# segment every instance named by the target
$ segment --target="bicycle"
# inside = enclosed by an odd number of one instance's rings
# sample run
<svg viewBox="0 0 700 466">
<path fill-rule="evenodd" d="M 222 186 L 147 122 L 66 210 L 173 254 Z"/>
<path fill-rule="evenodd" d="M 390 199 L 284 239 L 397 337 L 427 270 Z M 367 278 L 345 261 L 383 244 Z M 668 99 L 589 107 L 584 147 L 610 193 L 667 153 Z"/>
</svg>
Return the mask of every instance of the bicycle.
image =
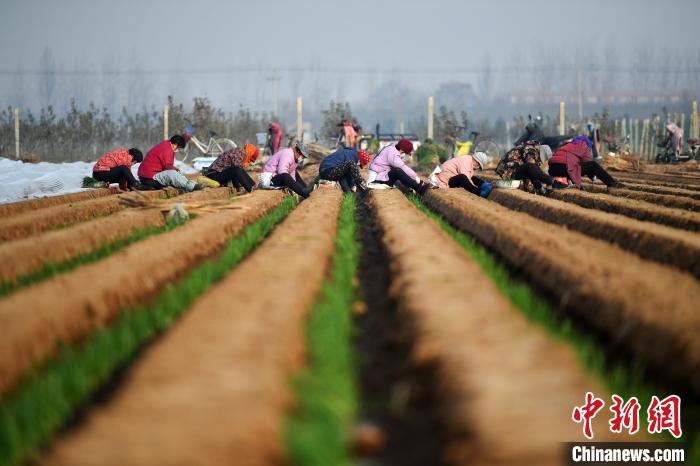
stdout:
<svg viewBox="0 0 700 466">
<path fill-rule="evenodd" d="M 484 152 L 490 160 L 498 160 L 501 155 L 501 150 L 500 145 L 491 139 L 487 138 L 480 139 L 480 131 L 471 131 L 467 140 L 463 142 L 459 141 L 459 137 L 467 127 L 457 125 L 453 125 L 454 131 L 446 137 L 446 143 L 448 147 L 448 152 L 451 156 L 450 158 L 467 154 L 471 155 L 477 152 Z"/>
<path fill-rule="evenodd" d="M 198 153 L 205 157 L 211 157 L 215 158 L 228 150 L 238 147 L 233 140 L 227 138 L 219 137 L 216 132 L 210 131 L 209 134 L 209 141 L 205 144 L 194 135 L 195 129 L 190 125 L 183 130 L 183 133 L 189 134 L 190 138 L 184 150 L 185 154 L 183 162 L 187 160 L 192 155 L 194 160 L 194 155 L 198 154 Z"/>
<path fill-rule="evenodd" d="M 622 155 L 627 156 L 631 155 L 630 137 L 628 134 L 626 137 L 619 139 L 614 136 L 608 136 L 604 139 L 607 145 L 607 149 L 609 154 L 618 155 Z"/>
</svg>

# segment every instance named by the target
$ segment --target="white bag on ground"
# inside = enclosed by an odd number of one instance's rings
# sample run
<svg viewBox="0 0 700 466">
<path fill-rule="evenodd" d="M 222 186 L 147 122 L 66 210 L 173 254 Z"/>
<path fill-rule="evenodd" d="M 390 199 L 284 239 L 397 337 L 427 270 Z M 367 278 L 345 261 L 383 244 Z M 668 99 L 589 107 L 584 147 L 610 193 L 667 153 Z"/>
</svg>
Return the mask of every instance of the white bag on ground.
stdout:
<svg viewBox="0 0 700 466">
<path fill-rule="evenodd" d="M 273 185 L 271 180 L 274 175 L 270 172 L 262 172 L 259 176 L 259 187 L 262 189 L 283 189 L 283 187 Z"/>
<path fill-rule="evenodd" d="M 428 179 L 431 185 L 436 186 L 434 187 L 439 187 L 439 184 L 437 179 L 437 175 L 442 172 L 441 166 L 437 165 L 433 171 L 429 176 Z"/>
</svg>

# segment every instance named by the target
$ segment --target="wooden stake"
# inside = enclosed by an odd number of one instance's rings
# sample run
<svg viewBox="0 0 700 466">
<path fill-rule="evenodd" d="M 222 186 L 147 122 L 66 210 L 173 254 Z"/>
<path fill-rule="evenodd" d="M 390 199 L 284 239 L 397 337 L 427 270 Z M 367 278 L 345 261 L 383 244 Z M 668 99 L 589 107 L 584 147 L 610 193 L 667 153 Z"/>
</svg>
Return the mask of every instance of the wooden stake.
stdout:
<svg viewBox="0 0 700 466">
<path fill-rule="evenodd" d="M 15 156 L 18 161 L 20 158 L 20 125 L 19 112 L 19 108 L 15 107 L 14 110 L 14 115 L 15 137 Z"/>
<path fill-rule="evenodd" d="M 560 135 L 564 135 L 566 130 L 565 125 L 566 115 L 565 102 L 561 101 L 563 102 L 560 102 L 559 111 L 559 133 Z"/>
<path fill-rule="evenodd" d="M 163 136 L 163 140 L 168 140 L 169 138 L 169 105 L 166 104 L 164 107 L 163 112 L 164 131 Z"/>
</svg>

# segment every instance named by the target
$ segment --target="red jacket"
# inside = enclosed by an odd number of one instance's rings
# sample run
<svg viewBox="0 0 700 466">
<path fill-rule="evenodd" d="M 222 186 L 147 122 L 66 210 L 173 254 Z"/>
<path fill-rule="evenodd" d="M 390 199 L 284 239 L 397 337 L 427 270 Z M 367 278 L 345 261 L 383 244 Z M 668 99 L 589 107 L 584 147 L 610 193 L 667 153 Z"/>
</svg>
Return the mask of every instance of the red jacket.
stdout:
<svg viewBox="0 0 700 466">
<path fill-rule="evenodd" d="M 155 146 L 147 153 L 139 167 L 138 171 L 138 175 L 140 178 L 151 179 L 159 172 L 172 169 L 174 165 L 174 151 L 169 140 L 165 140 Z"/>
<path fill-rule="evenodd" d="M 93 172 L 99 172 L 108 171 L 112 168 L 123 165 L 130 168 L 132 165 L 132 157 L 126 148 L 120 148 L 102 156 L 93 167 Z"/>
<path fill-rule="evenodd" d="M 565 164 L 566 166 L 568 177 L 577 187 L 581 188 L 581 163 L 591 161 L 591 149 L 582 141 L 578 141 L 576 144 L 568 143 L 557 150 L 549 161 L 549 165 L 556 164 Z"/>
</svg>

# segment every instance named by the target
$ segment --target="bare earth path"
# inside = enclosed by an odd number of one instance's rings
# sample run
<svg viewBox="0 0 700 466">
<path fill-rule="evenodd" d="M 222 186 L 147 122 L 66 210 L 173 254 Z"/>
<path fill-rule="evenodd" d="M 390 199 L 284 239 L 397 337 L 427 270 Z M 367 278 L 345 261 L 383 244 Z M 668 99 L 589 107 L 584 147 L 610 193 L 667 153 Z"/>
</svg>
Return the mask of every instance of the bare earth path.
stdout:
<svg viewBox="0 0 700 466">
<path fill-rule="evenodd" d="M 0 205 L 0 218 L 32 210 L 63 204 L 97 198 L 116 194 L 121 191 L 116 188 L 104 188 L 81 192 L 54 196 L 49 196 L 37 199 L 16 202 Z"/>
<path fill-rule="evenodd" d="M 59 263 L 96 250 L 106 244 L 129 237 L 135 230 L 165 226 L 165 216 L 157 209 L 126 209 L 111 215 L 73 225 L 67 228 L 48 231 L 25 238 L 0 243 L 0 264 L 4 264 L 0 272 L 0 282 L 12 282 L 18 277 L 36 272 L 49 263 Z M 231 188 L 215 188 L 181 195 L 172 199 L 172 203 L 224 199 L 231 196 Z"/>
<path fill-rule="evenodd" d="M 433 222 L 412 206 L 399 191 L 372 192 L 376 215 L 385 235 L 385 243 L 391 263 L 392 279 L 391 289 L 405 318 L 416 324 L 416 350 L 414 357 L 418 363 L 437 362 L 444 414 L 452 428 L 454 437 L 448 453 L 449 464 L 480 465 L 559 465 L 562 461 L 561 441 L 579 441 L 583 438 L 580 426 L 571 421 L 571 412 L 589 389 L 603 398 L 607 396 L 598 383 L 582 372 L 572 352 L 562 344 L 553 342 L 544 330 L 526 320 L 500 293 L 474 260 Z M 596 441 L 612 440 L 604 419 L 595 419 Z"/>
<path fill-rule="evenodd" d="M 495 189 L 489 199 L 516 211 L 525 212 L 534 217 L 578 231 L 586 235 L 613 243 L 642 257 L 668 265 L 673 265 L 700 278 L 700 234 L 690 232 L 648 222 L 644 222 L 624 216 L 586 208 L 549 198 L 529 194 L 519 190 L 511 190 Z"/>
</svg>

